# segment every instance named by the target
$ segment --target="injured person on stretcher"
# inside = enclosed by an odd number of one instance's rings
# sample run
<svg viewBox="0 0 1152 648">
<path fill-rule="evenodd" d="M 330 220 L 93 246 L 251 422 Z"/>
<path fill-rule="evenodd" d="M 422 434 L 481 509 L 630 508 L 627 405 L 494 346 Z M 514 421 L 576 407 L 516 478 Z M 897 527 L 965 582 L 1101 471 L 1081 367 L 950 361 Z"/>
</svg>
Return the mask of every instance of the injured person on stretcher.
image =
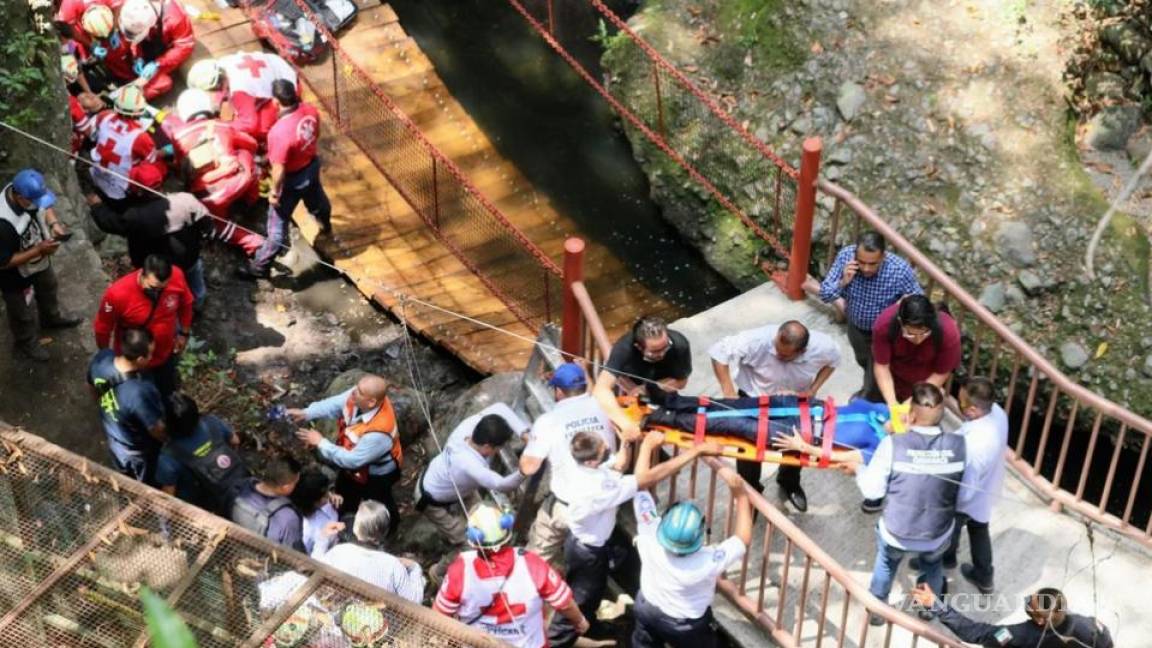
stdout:
<svg viewBox="0 0 1152 648">
<path fill-rule="evenodd" d="M 889 432 L 889 410 L 887 405 L 857 398 L 842 406 L 836 406 L 832 399 L 811 399 L 805 396 L 789 395 L 712 399 L 705 397 L 690 397 L 668 392 L 648 405 L 632 399 L 621 399 L 626 412 L 640 419 L 642 429 L 663 431 L 667 442 L 682 447 L 690 447 L 707 439 L 721 443 L 724 448 L 722 455 L 739 460 L 823 467 L 845 463 L 867 463 L 880 442 Z"/>
</svg>

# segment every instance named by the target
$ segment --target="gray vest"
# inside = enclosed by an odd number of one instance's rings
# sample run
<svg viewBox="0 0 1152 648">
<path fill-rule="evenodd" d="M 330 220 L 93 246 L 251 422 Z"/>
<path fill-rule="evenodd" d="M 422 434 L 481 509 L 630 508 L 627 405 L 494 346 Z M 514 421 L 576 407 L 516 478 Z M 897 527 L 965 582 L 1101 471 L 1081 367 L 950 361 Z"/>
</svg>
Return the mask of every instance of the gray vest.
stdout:
<svg viewBox="0 0 1152 648">
<path fill-rule="evenodd" d="M 944 536 L 954 519 L 957 497 L 966 459 L 966 443 L 964 437 L 950 433 L 929 435 L 910 430 L 904 434 L 892 435 L 893 461 L 883 518 L 885 527 L 893 536 L 911 540 L 931 540 Z"/>
<path fill-rule="evenodd" d="M 259 493 L 251 485 L 242 490 L 233 503 L 232 512 L 232 521 L 241 526 L 259 535 L 266 537 L 270 524 L 270 520 L 279 510 L 293 506 L 292 501 L 285 497 L 267 497 Z"/>
</svg>

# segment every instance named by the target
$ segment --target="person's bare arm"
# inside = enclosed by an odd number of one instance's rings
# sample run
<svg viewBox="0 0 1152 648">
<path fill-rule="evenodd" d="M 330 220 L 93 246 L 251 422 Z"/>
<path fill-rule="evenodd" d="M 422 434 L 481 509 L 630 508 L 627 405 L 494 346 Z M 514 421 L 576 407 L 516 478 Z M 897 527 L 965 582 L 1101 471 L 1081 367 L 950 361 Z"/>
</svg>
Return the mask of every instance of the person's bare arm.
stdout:
<svg viewBox="0 0 1152 648">
<path fill-rule="evenodd" d="M 615 396 L 614 389 L 617 381 L 616 376 L 607 370 L 602 370 L 596 380 L 593 390 L 593 395 L 611 421 L 618 429 L 622 438 L 627 441 L 639 440 L 641 432 L 638 422 L 633 421 L 620 406 Z"/>
<path fill-rule="evenodd" d="M 632 444 L 627 442 L 619 444 L 619 449 L 616 455 L 616 459 L 612 468 L 614 470 L 622 473 L 627 470 L 631 460 L 631 452 Z"/>
<path fill-rule="evenodd" d="M 1 267 L 0 269 L 10 269 L 15 268 L 37 259 L 43 256 L 49 256 L 55 253 L 60 247 L 60 243 L 50 239 L 41 242 L 31 248 L 16 253 L 11 256 L 7 264 Z"/>
<path fill-rule="evenodd" d="M 895 392 L 894 381 L 889 364 L 874 363 L 873 368 L 874 378 L 878 388 L 883 398 L 890 408 L 895 407 L 898 403 Z"/>
<path fill-rule="evenodd" d="M 661 380 L 657 383 L 663 390 L 668 391 L 678 392 L 682 390 L 686 387 L 689 378 L 676 379 L 678 378 L 666 378 Z"/>
<path fill-rule="evenodd" d="M 526 476 L 531 476 L 537 473 L 543 465 L 544 458 L 525 455 L 522 455 L 519 460 L 519 471 Z"/>
<path fill-rule="evenodd" d="M 282 164 L 271 164 L 270 187 L 268 199 L 270 205 L 274 206 L 278 205 L 280 196 L 283 186 L 285 171 L 285 166 Z"/>
<path fill-rule="evenodd" d="M 943 389 L 944 385 L 952 374 L 951 371 L 947 373 L 932 373 L 925 381 Z"/>
<path fill-rule="evenodd" d="M 835 371 L 835 366 L 828 365 L 821 368 L 816 375 L 808 389 L 808 394 L 814 396 L 826 382 Z"/>
<path fill-rule="evenodd" d="M 714 373 L 720 386 L 722 395 L 726 398 L 737 398 L 738 392 L 732 380 L 730 367 L 726 364 L 714 359 L 712 359 L 712 366 Z"/>
<path fill-rule="evenodd" d="M 584 617 L 574 599 L 566 606 L 557 610 L 557 613 L 563 616 L 571 624 L 578 635 L 582 635 L 589 630 L 590 624 L 588 620 Z"/>
<path fill-rule="evenodd" d="M 800 452 L 818 459 L 822 452 L 822 447 L 807 443 L 794 429 L 792 435 L 782 435 L 774 439 L 772 443 L 773 447 L 779 450 Z M 846 450 L 833 448 L 829 457 L 830 461 L 838 463 L 847 462 L 863 463 L 863 455 L 859 450 L 851 449 Z"/>
<path fill-rule="evenodd" d="M 176 493 L 176 485 L 166 485 L 159 488 L 166 493 L 174 496 Z"/>
<path fill-rule="evenodd" d="M 697 445 L 654 467 L 650 466 L 650 458 L 653 451 L 663 443 L 665 436 L 661 433 L 649 433 L 644 439 L 640 449 L 640 456 L 637 461 L 635 474 L 638 490 L 645 490 L 668 477 L 701 455 L 717 455 L 721 453 L 723 447 L 718 443 L 710 441 Z"/>
<path fill-rule="evenodd" d="M 734 471 L 727 471 L 723 473 L 724 478 L 735 498 L 734 504 L 737 508 L 737 516 L 735 528 L 733 535 L 739 538 L 747 548 L 751 546 L 753 527 L 753 514 L 744 479 Z"/>
</svg>

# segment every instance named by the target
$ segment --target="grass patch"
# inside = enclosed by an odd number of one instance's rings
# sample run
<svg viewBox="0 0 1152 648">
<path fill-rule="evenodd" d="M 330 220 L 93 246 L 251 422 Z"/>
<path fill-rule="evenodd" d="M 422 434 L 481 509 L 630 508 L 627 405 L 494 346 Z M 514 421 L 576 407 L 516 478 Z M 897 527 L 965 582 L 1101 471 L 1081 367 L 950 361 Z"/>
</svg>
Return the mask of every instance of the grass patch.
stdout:
<svg viewBox="0 0 1152 648">
<path fill-rule="evenodd" d="M 744 53 L 750 51 L 757 66 L 762 69 L 772 71 L 790 70 L 802 64 L 806 58 L 806 51 L 797 38 L 786 26 L 787 21 L 784 17 L 785 0 L 722 0 L 719 4 L 715 24 L 721 34 L 734 36 L 730 44 L 738 46 L 739 59 L 742 63 Z"/>
</svg>

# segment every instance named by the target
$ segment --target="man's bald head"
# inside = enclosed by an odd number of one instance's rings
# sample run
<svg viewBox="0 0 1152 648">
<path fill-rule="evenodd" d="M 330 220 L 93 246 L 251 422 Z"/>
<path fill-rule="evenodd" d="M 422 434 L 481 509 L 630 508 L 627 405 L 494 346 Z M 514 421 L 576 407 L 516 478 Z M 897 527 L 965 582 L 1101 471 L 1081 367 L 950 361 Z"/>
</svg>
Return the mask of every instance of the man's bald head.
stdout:
<svg viewBox="0 0 1152 648">
<path fill-rule="evenodd" d="M 360 410 L 371 410 L 380 405 L 386 397 L 389 386 L 388 381 L 380 376 L 372 374 L 366 374 L 358 381 L 354 395 L 357 406 Z"/>
<path fill-rule="evenodd" d="M 920 382 L 913 386 L 911 402 L 911 423 L 915 425 L 928 426 L 938 425 L 944 416 L 944 394 L 941 389 L 932 383 Z"/>
<path fill-rule="evenodd" d="M 808 346 L 810 334 L 808 328 L 798 321 L 790 320 L 780 325 L 774 343 L 776 354 L 780 360 L 787 362 L 794 360 L 802 355 Z"/>
</svg>

